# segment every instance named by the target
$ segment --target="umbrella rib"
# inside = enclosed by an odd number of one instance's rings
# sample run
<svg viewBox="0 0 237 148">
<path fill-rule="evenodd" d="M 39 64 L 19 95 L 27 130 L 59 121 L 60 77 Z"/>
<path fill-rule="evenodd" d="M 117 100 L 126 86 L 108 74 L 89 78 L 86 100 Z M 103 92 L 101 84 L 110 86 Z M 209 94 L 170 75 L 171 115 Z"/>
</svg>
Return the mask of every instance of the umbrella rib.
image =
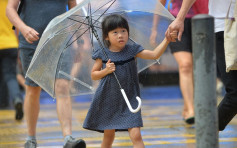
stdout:
<svg viewBox="0 0 237 148">
<path fill-rule="evenodd" d="M 78 20 L 71 18 L 67 18 L 69 19 L 82 24 L 90 26 L 88 25 L 90 24 L 83 22 L 82 22 Z M 98 22 L 101 23 L 101 22 L 95 19 L 91 19 L 95 22 L 93 25 Z M 100 29 L 102 29 L 102 28 L 98 26 L 93 26 Z"/>
<path fill-rule="evenodd" d="M 116 0 L 112 0 L 109 2 L 114 1 L 107 7 L 109 8 L 105 8 L 107 9 L 95 20 L 97 21 L 105 14 L 110 7 L 114 4 Z M 102 6 L 95 11 L 91 14 L 92 17 L 92 14 L 93 14 L 100 9 L 106 5 L 106 4 Z M 109 3 L 108 1 L 107 5 Z M 94 22 L 93 25 L 95 24 Z"/>
<path fill-rule="evenodd" d="M 90 89 L 91 90 L 93 90 L 93 87 L 82 81 L 74 77 L 73 77 L 66 73 L 62 71 L 59 71 L 59 73 L 67 77 L 71 80 L 73 80 L 86 87 Z"/>
<path fill-rule="evenodd" d="M 110 0 L 110 1 L 100 7 L 91 14 L 93 14 L 97 12 L 99 10 L 106 5 L 111 2 L 113 3 L 104 11 L 107 11 L 113 4 L 116 0 Z M 101 17 L 103 14 L 105 13 L 101 14 Z M 113 1 L 114 2 L 112 2 L 112 1 Z"/>
<path fill-rule="evenodd" d="M 79 36 L 68 45 L 69 41 L 71 40 L 78 30 L 82 25 L 81 23 L 80 26 L 78 28 L 73 34 L 66 44 L 68 46 L 64 47 L 67 48 L 71 45 L 79 38 L 90 28 L 85 29 L 87 30 L 85 31 Z M 86 20 L 87 19 L 84 19 L 84 23 Z"/>
<path fill-rule="evenodd" d="M 63 49 L 65 49 L 72 45 L 72 44 L 84 34 L 86 34 L 84 33 L 90 29 L 88 27 L 83 33 L 74 40 L 69 44 L 68 44 L 70 40 L 66 43 L 67 46 Z M 71 38 L 74 36 L 73 34 Z M 75 34 L 75 33 L 74 32 L 74 34 Z"/>
</svg>

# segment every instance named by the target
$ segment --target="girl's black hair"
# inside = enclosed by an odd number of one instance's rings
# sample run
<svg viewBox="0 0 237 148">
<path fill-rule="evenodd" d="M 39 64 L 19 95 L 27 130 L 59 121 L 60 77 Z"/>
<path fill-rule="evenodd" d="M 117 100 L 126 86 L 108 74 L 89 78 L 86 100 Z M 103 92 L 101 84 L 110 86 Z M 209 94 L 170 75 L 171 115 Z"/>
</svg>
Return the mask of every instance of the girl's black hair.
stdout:
<svg viewBox="0 0 237 148">
<path fill-rule="evenodd" d="M 114 15 L 110 15 L 104 18 L 102 22 L 102 26 L 103 40 L 105 46 L 108 47 L 110 46 L 110 42 L 104 39 L 108 36 L 108 34 L 110 31 L 115 29 L 118 28 L 118 27 L 127 29 L 129 35 L 129 28 L 128 23 L 126 19 L 120 15 L 116 14 L 112 14 Z"/>
</svg>

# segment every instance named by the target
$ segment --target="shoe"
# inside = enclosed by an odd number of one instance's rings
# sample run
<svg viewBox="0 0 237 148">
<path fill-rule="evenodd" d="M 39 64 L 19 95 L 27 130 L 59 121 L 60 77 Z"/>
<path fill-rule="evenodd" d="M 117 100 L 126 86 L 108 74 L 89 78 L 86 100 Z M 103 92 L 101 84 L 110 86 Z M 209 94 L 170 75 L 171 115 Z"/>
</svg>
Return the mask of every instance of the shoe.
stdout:
<svg viewBox="0 0 237 148">
<path fill-rule="evenodd" d="M 190 125 L 195 123 L 195 117 L 190 117 L 186 119 L 183 120 L 188 124 L 190 124 Z"/>
<path fill-rule="evenodd" d="M 21 99 L 20 98 L 16 98 L 14 102 L 15 112 L 15 119 L 17 120 L 21 120 L 23 117 L 23 104 Z"/>
<path fill-rule="evenodd" d="M 84 140 L 81 139 L 77 140 L 71 137 L 70 138 L 63 147 L 64 148 L 86 148 L 86 144 Z"/>
<path fill-rule="evenodd" d="M 34 140 L 27 140 L 24 146 L 24 148 L 36 148 L 37 146 L 37 142 Z"/>
</svg>

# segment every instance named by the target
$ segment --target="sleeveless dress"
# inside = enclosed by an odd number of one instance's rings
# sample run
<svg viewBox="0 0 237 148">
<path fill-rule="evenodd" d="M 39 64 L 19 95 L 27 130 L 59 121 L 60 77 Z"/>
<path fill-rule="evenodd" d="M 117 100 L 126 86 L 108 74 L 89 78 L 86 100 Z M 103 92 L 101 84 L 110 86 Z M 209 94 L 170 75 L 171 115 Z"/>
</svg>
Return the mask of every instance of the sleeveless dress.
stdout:
<svg viewBox="0 0 237 148">
<path fill-rule="evenodd" d="M 100 80 L 99 86 L 96 91 L 85 120 L 83 126 L 83 128 L 100 132 L 104 132 L 105 129 L 114 129 L 117 131 L 126 131 L 130 128 L 137 127 L 142 127 L 143 123 L 141 115 L 141 110 L 136 113 L 131 113 L 123 97 L 118 84 L 113 73 L 111 73 Z M 132 107 L 137 109 L 138 103 L 135 96 L 140 96 L 140 91 L 139 87 L 137 70 L 135 58 L 134 58 L 137 54 L 143 50 L 143 47 L 137 44 L 131 45 L 126 45 L 122 51 L 118 52 L 112 52 L 107 49 L 105 51 L 111 61 L 115 63 L 116 68 L 115 72 L 121 85 L 125 92 L 129 100 Z M 102 49 L 99 49 L 93 53 L 92 57 L 95 61 L 95 59 L 102 59 L 103 63 L 103 68 L 105 68 L 107 60 L 103 53 Z"/>
</svg>

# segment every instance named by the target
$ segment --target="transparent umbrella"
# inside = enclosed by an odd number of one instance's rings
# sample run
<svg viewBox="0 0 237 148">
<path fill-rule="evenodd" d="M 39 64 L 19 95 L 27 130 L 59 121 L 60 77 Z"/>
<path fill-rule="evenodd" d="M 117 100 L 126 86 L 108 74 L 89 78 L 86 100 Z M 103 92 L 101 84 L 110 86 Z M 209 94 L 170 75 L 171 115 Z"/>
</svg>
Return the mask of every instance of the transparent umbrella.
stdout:
<svg viewBox="0 0 237 148">
<path fill-rule="evenodd" d="M 97 86 L 98 82 L 90 80 L 90 72 L 94 62 L 91 57 L 94 50 L 99 48 L 103 51 L 104 47 L 102 39 L 101 22 L 104 17 L 113 14 L 119 14 L 126 18 L 129 24 L 130 31 L 128 44 L 132 44 L 136 43 L 142 45 L 146 49 L 152 49 L 155 47 L 149 44 L 149 40 L 150 32 L 153 25 L 153 18 L 155 14 L 160 18 L 157 26 L 158 36 L 155 43 L 159 43 L 163 40 L 165 31 L 170 23 L 174 18 L 157 0 L 103 0 L 84 0 L 71 10 L 53 19 L 48 25 L 42 35 L 33 58 L 26 75 L 34 81 L 53 97 L 61 97 L 76 96 L 82 94 L 87 94 L 94 93 Z M 147 60 L 137 59 L 137 66 L 139 73 L 159 60 Z M 133 112 L 137 112 L 141 106 L 141 101 L 139 97 L 137 97 L 139 104 L 137 108 L 133 109 L 129 103 L 128 99 L 114 71 L 114 75 L 119 85 L 122 94 L 129 108 Z"/>
</svg>

